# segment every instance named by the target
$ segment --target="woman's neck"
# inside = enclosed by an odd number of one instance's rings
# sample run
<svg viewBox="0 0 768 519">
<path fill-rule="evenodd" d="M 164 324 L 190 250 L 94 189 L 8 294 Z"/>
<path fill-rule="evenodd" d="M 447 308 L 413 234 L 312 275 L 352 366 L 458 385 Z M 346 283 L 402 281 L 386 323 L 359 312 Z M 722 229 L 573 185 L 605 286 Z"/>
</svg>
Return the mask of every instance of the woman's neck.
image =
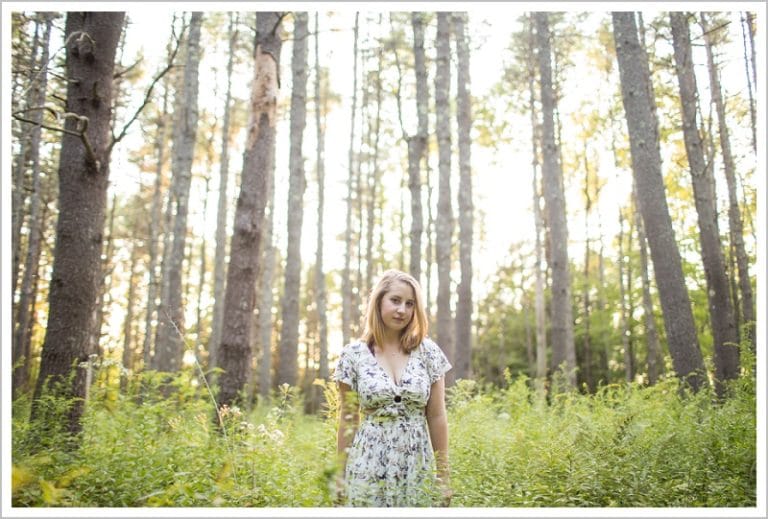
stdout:
<svg viewBox="0 0 768 519">
<path fill-rule="evenodd" d="M 400 332 L 392 330 L 394 331 L 384 331 L 382 338 L 383 344 L 378 345 L 381 350 L 386 351 L 393 350 L 397 350 L 401 348 L 400 341 Z"/>
</svg>

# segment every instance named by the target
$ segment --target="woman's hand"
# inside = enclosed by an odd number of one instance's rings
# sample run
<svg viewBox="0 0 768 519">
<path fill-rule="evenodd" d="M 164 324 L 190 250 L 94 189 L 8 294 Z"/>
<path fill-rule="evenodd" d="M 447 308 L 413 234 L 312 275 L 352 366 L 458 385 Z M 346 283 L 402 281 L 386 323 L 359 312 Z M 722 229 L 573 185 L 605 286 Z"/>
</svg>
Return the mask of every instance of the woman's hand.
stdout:
<svg viewBox="0 0 768 519">
<path fill-rule="evenodd" d="M 336 478 L 335 489 L 334 506 L 344 506 L 345 502 L 344 482 L 343 477 L 339 475 Z"/>
<path fill-rule="evenodd" d="M 450 481 L 446 478 L 438 478 L 438 487 L 440 491 L 440 507 L 449 507 L 454 493 L 450 485 Z"/>
</svg>

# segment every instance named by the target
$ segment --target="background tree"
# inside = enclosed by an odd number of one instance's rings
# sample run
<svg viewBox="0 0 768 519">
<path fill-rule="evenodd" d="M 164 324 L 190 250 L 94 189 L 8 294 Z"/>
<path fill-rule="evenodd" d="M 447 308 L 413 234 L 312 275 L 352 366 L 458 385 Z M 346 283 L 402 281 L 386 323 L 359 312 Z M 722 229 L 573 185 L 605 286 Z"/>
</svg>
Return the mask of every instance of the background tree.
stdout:
<svg viewBox="0 0 768 519">
<path fill-rule="evenodd" d="M 200 35 L 203 16 L 201 12 L 193 12 L 191 16 L 186 51 L 182 91 L 176 94 L 174 115 L 172 161 L 172 181 L 170 205 L 174 209 L 171 253 L 167 256 L 169 263 L 164 273 L 167 278 L 167 290 L 158 309 L 158 320 L 155 349 L 155 361 L 157 370 L 171 372 L 176 371 L 180 368 L 183 354 L 185 326 L 184 319 L 184 302 L 182 292 L 182 276 L 187 234 L 187 224 L 189 208 L 189 195 L 198 123 L 198 100 L 199 81 L 198 74 L 200 58 Z"/>
<path fill-rule="evenodd" d="M 35 122 L 30 131 L 29 153 L 31 164 L 31 188 L 29 218 L 29 234 L 16 315 L 16 324 L 12 346 L 12 388 L 16 397 L 29 381 L 30 367 L 30 343 L 32 312 L 35 306 L 36 293 L 34 289 L 39 272 L 44 204 L 40 152 L 42 133 L 42 124 L 47 94 L 47 68 L 51 33 L 53 22 L 53 13 L 44 13 L 41 20 L 36 22 L 36 35 L 38 25 L 44 24 L 44 31 L 38 47 L 41 47 L 40 61 L 31 71 L 39 70 L 33 75 L 37 78 L 29 87 L 29 117 Z M 21 194 L 24 190 L 23 182 L 25 165 L 20 164 L 14 193 L 15 203 L 14 209 L 13 241 L 14 251 L 20 250 L 21 210 Z M 18 265 L 13 273 L 14 285 L 12 296 L 14 296 Z M 33 59 L 37 52 L 38 45 L 34 45 Z M 18 156 L 25 157 L 26 149 Z M 19 256 L 16 251 L 14 260 Z"/>
<path fill-rule="evenodd" d="M 684 283 L 680 256 L 668 210 L 661 171 L 661 160 L 659 148 L 658 125 L 654 112 L 648 63 L 639 43 L 636 23 L 633 12 L 612 12 L 616 53 L 620 74 L 622 95 L 630 141 L 633 175 L 636 183 L 639 206 L 650 247 L 656 281 L 660 296 L 669 347 L 676 374 L 696 391 L 705 383 L 703 358 L 700 350 L 687 289 Z"/>
<path fill-rule="evenodd" d="M 235 13 L 229 13 L 229 49 L 227 65 L 227 88 L 225 97 L 221 139 L 221 154 L 219 164 L 219 192 L 217 210 L 216 245 L 214 261 L 214 304 L 211 335 L 208 348 L 208 360 L 209 366 L 217 366 L 217 348 L 221 341 L 223 308 L 226 276 L 226 267 L 225 258 L 227 250 L 228 204 L 229 162 L 229 153 L 231 137 L 231 129 L 230 122 L 232 105 L 232 76 L 236 46 L 238 41 L 238 29 L 239 15 Z"/>
<path fill-rule="evenodd" d="M 67 77 L 80 79 L 67 84 L 67 114 L 62 140 L 59 167 L 59 210 L 51 287 L 49 297 L 49 314 L 31 417 L 50 427 L 60 426 L 73 435 L 80 431 L 86 387 L 84 370 L 80 366 L 89 359 L 88 340 L 92 325 L 93 306 L 96 300 L 109 171 L 111 143 L 109 136 L 112 105 L 112 83 L 116 52 L 125 12 L 88 13 L 68 13 L 66 23 Z M 65 416 L 44 407 L 39 398 L 47 392 L 68 399 Z"/>
<path fill-rule="evenodd" d="M 414 65 L 416 81 L 417 134 L 407 137 L 409 173 L 409 186 L 411 197 L 410 262 L 409 273 L 417 279 L 421 281 L 421 258 L 423 225 L 422 202 L 422 181 L 421 164 L 426 158 L 429 131 L 428 120 L 428 110 L 429 98 L 426 59 L 424 44 L 424 14 L 419 12 L 411 12 L 411 20 L 413 35 L 413 43 Z"/>
<path fill-rule="evenodd" d="M 298 11 L 294 16 L 293 52 L 291 65 L 292 75 L 292 85 L 290 123 L 290 142 L 288 210 L 287 249 L 285 279 L 285 286 L 282 303 L 282 317 L 283 321 L 280 338 L 277 383 L 295 385 L 297 381 L 297 357 L 299 334 L 299 296 L 301 276 L 301 253 L 300 249 L 303 215 L 303 197 L 306 186 L 302 150 L 304 130 L 306 126 L 307 70 L 308 36 L 308 13 Z"/>
<path fill-rule="evenodd" d="M 558 160 L 559 150 L 555 137 L 554 111 L 555 107 L 552 86 L 549 17 L 548 13 L 540 12 L 535 14 L 537 36 L 542 112 L 542 182 L 550 229 L 550 238 L 552 281 L 552 301 L 551 322 L 552 364 L 553 370 L 562 370 L 568 385 L 575 388 L 576 380 L 576 363 L 573 333 L 573 324 L 569 265 L 568 260 L 568 234 L 566 216 L 565 198 L 562 188 L 562 171 Z"/>
<path fill-rule="evenodd" d="M 458 298 L 456 307 L 455 364 L 455 379 L 470 378 L 471 374 L 472 318 L 473 311 L 472 284 L 473 211 L 471 155 L 471 141 L 472 111 L 470 91 L 469 57 L 469 43 L 466 28 L 468 18 L 466 13 L 452 13 L 457 53 L 457 113 L 459 164 L 460 179 L 458 189 L 458 209 L 461 280 L 458 287 Z"/>
<path fill-rule="evenodd" d="M 353 82 L 351 112 L 350 135 L 348 154 L 348 170 L 346 211 L 345 244 L 344 265 L 342 275 L 342 340 L 344 344 L 349 344 L 354 320 L 353 307 L 356 303 L 353 292 L 351 273 L 351 263 L 353 250 L 352 231 L 353 198 L 354 182 L 354 166 L 355 126 L 357 102 L 359 20 L 359 13 L 355 13 L 353 57 Z"/>
<path fill-rule="evenodd" d="M 705 159 L 702 140 L 698 129 L 696 104 L 698 96 L 693 66 L 687 13 L 673 11 L 670 15 L 676 69 L 680 91 L 684 140 L 691 174 L 698 221 L 702 261 L 705 271 L 710 319 L 714 342 L 714 354 L 716 389 L 721 396 L 724 390 L 722 383 L 738 376 L 739 366 L 738 335 L 736 327 L 717 220 L 716 199 L 711 163 Z"/>
<path fill-rule="evenodd" d="M 737 189 L 736 168 L 731 146 L 726 110 L 719 75 L 719 70 L 714 58 L 713 42 L 714 36 L 706 15 L 701 12 L 700 17 L 706 51 L 709 76 L 709 89 L 717 111 L 719 141 L 728 193 L 728 224 L 730 243 L 736 259 L 739 293 L 741 297 L 741 315 L 746 325 L 746 340 L 754 347 L 755 342 L 754 329 L 755 314 L 752 289 L 749 272 L 749 261 L 744 242 L 744 229 Z M 733 298 L 734 314 L 739 307 L 737 298 Z"/>
<path fill-rule="evenodd" d="M 268 182 L 267 176 L 274 162 L 275 129 L 277 105 L 279 60 L 282 45 L 281 34 L 281 25 L 283 14 L 276 12 L 258 12 L 256 18 L 256 41 L 254 55 L 254 80 L 251 92 L 249 133 L 243 159 L 240 192 L 234 219 L 234 232 L 231 243 L 230 261 L 227 274 L 222 339 L 219 364 L 223 371 L 220 377 L 219 405 L 231 404 L 240 398 L 239 394 L 246 384 L 251 363 L 250 339 L 254 301 L 253 288 L 257 278 L 260 243 L 262 239 Z"/>
<path fill-rule="evenodd" d="M 439 12 L 437 16 L 435 91 L 436 132 L 438 145 L 439 165 L 439 194 L 437 210 L 435 248 L 438 273 L 437 317 L 436 340 L 451 362 L 455 364 L 454 347 L 454 330 L 451 302 L 451 279 L 453 220 L 451 186 L 450 182 L 451 172 L 451 160 L 450 93 L 450 12 Z M 446 383 L 452 383 L 456 370 L 451 370 L 446 376 Z"/>
<path fill-rule="evenodd" d="M 323 116 L 328 111 L 327 102 L 328 93 L 321 97 L 321 87 L 322 69 L 320 63 L 320 49 L 319 14 L 315 12 L 314 23 L 315 43 L 314 54 L 315 62 L 314 101 L 317 148 L 316 153 L 316 167 L 318 190 L 317 222 L 316 233 L 315 286 L 318 319 L 319 349 L 319 359 L 318 378 L 323 380 L 327 379 L 329 374 L 328 359 L 328 324 L 326 298 L 326 285 L 323 248 L 324 244 L 323 238 L 325 203 L 325 127 Z M 316 409 L 319 404 L 319 390 L 316 394 Z"/>
</svg>

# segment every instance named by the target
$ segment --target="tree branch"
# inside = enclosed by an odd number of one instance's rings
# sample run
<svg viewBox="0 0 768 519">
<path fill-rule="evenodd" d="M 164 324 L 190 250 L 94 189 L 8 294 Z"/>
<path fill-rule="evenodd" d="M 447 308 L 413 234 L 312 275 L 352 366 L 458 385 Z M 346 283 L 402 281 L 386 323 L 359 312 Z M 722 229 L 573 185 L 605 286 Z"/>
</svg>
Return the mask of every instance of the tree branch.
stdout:
<svg viewBox="0 0 768 519">
<path fill-rule="evenodd" d="M 62 133 L 79 137 L 82 141 L 86 149 L 88 158 L 95 166 L 98 171 L 100 168 L 100 162 L 96 157 L 95 153 L 86 132 L 89 124 L 88 117 L 71 112 L 61 114 L 52 108 L 45 106 L 39 106 L 17 111 L 12 113 L 12 117 L 20 121 L 30 123 L 52 131 L 57 131 Z M 25 118 L 20 115 L 32 111 L 45 111 L 53 115 L 57 121 L 62 121 L 66 122 L 67 119 L 73 118 L 77 120 L 77 125 L 76 130 L 70 130 L 63 127 L 50 126 L 39 121 L 32 120 Z"/>
<path fill-rule="evenodd" d="M 181 45 L 183 32 L 176 39 L 176 45 L 169 56 L 167 65 L 158 74 L 153 80 L 146 91 L 143 101 L 133 115 L 123 127 L 119 134 L 115 138 L 114 133 L 112 140 L 107 149 L 107 156 L 109 156 L 114 146 L 126 136 L 128 130 L 151 100 L 152 93 L 155 86 L 173 67 L 175 58 Z"/>
</svg>

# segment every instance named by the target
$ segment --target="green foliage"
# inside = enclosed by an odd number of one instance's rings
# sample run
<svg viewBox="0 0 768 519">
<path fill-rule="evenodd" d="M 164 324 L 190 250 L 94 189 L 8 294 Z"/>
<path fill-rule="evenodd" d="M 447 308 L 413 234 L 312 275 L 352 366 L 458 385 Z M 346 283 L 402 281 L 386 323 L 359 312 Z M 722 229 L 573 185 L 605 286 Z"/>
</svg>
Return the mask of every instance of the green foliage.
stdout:
<svg viewBox="0 0 768 519">
<path fill-rule="evenodd" d="M 676 379 L 671 378 L 651 388 L 616 384 L 604 386 L 594 395 L 587 396 L 574 393 L 559 394 L 550 405 L 538 401 L 522 377 L 505 389 L 456 399 L 457 394 L 466 395 L 466 387 L 455 387 L 451 418 L 451 454 L 455 505 L 479 507 L 562 507 L 581 506 L 604 507 L 719 507 L 756 506 L 754 378 L 747 375 L 731 387 L 733 397 L 721 405 L 713 404 L 713 395 L 705 390 L 695 396 L 679 397 Z"/>
<path fill-rule="evenodd" d="M 681 397 L 675 377 L 649 388 L 622 384 L 603 385 L 595 394 L 562 393 L 548 402 L 536 396 L 529 379 L 504 373 L 504 390 L 462 379 L 448 390 L 453 506 L 474 507 L 700 507 L 754 506 L 756 502 L 756 416 L 754 356 L 746 346 L 742 354 L 742 377 L 730 384 L 728 399 L 719 403 L 709 391 Z M 304 415 L 302 399 L 296 388 L 282 387 L 270 407 L 260 405 L 248 414 L 237 408 L 222 408 L 218 419 L 209 400 L 181 388 L 168 398 L 152 397 L 151 382 L 146 383 L 142 401 L 120 395 L 116 403 L 107 403 L 107 394 L 92 396 L 84 418 L 80 449 L 69 452 L 53 440 L 41 451 L 25 441 L 33 432 L 26 418 L 29 402 L 22 398 L 14 402 L 12 488 L 13 506 L 140 507 L 331 507 L 335 477 L 335 424 L 337 397 L 334 384 L 316 383 L 325 394 L 326 410 L 320 416 Z"/>
</svg>

